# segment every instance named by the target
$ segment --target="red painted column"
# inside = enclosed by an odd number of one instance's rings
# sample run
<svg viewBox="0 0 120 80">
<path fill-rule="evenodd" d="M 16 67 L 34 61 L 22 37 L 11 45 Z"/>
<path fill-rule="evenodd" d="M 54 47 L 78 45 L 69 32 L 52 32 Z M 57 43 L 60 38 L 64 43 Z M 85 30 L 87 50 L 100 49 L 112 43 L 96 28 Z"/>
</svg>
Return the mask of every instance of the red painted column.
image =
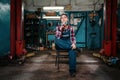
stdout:
<svg viewBox="0 0 120 80">
<path fill-rule="evenodd" d="M 105 28 L 104 33 L 105 34 L 104 37 L 103 47 L 104 49 L 104 55 L 109 56 L 107 57 L 116 56 L 116 38 L 117 24 L 117 0 L 105 0 L 104 3 L 104 30 Z"/>
<path fill-rule="evenodd" d="M 23 28 L 22 22 L 23 24 L 22 19 L 22 0 L 11 0 L 11 10 L 9 11 L 11 11 L 10 15 L 11 13 L 10 22 L 11 20 L 10 25 L 11 23 L 10 28 L 10 58 L 12 58 L 16 56 L 17 57 L 21 57 L 21 56 L 24 52 L 23 53 L 24 47 L 23 33 L 23 29 L 22 26 Z"/>
<path fill-rule="evenodd" d="M 23 30 L 22 26 L 23 28 L 22 21 L 22 0 L 16 0 L 16 35 L 17 33 L 16 38 L 16 53 L 17 57 L 21 57 L 23 54 L 24 44 L 23 37 L 22 33 L 23 35 Z"/>
<path fill-rule="evenodd" d="M 20 0 L 16 0 L 16 30 L 17 34 L 16 39 L 18 40 L 22 40 L 22 34 L 21 36 L 22 32 L 21 34 L 22 21 L 22 1 Z"/>
<path fill-rule="evenodd" d="M 110 0 L 104 0 L 104 38 L 103 47 L 105 52 L 104 55 L 109 56 L 111 56 L 111 14 L 112 16 L 111 9 L 112 1 Z"/>
<path fill-rule="evenodd" d="M 111 40 L 110 36 L 112 35 L 110 35 L 111 31 L 111 14 L 112 16 L 111 9 L 111 4 L 112 6 L 111 2 L 112 4 L 111 0 L 105 0 L 104 3 L 104 22 L 105 32 L 104 39 L 107 41 Z"/>
<path fill-rule="evenodd" d="M 117 29 L 117 0 L 112 0 L 112 17 L 111 21 L 112 25 L 111 24 L 112 28 L 112 52 L 111 56 L 116 56 L 116 43 Z"/>
<path fill-rule="evenodd" d="M 16 19 L 14 18 L 16 18 L 15 11 L 15 0 L 11 0 L 10 5 L 10 58 L 12 59 L 15 55 L 15 23 Z"/>
</svg>

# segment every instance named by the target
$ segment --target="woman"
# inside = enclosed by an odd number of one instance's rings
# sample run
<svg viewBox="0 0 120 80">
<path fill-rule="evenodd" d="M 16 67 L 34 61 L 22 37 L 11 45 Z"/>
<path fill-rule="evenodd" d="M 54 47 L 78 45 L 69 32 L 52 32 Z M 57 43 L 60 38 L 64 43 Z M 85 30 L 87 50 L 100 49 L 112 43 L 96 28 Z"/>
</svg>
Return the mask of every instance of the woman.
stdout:
<svg viewBox="0 0 120 80">
<path fill-rule="evenodd" d="M 55 45 L 57 50 L 68 50 L 69 56 L 69 71 L 71 76 L 74 77 L 76 72 L 76 54 L 74 50 L 75 48 L 76 50 L 76 42 L 74 32 L 73 26 L 72 28 L 69 24 L 68 26 L 68 18 L 67 14 L 62 14 L 60 18 L 61 22 L 61 25 L 56 27 L 56 32 Z"/>
</svg>

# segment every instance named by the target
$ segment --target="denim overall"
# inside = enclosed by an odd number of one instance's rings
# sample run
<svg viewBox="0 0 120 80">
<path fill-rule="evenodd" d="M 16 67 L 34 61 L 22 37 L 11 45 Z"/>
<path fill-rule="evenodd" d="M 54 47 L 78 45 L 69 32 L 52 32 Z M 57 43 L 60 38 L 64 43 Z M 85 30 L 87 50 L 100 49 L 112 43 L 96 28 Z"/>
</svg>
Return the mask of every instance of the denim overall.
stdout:
<svg viewBox="0 0 120 80">
<path fill-rule="evenodd" d="M 68 30 L 64 30 L 62 34 L 62 37 L 59 39 L 56 38 L 55 41 L 56 49 L 59 50 L 68 50 L 69 58 L 69 69 L 70 73 L 75 72 L 76 72 L 76 54 L 74 50 L 73 51 L 71 47 L 70 34 L 70 29 L 66 29 Z"/>
</svg>

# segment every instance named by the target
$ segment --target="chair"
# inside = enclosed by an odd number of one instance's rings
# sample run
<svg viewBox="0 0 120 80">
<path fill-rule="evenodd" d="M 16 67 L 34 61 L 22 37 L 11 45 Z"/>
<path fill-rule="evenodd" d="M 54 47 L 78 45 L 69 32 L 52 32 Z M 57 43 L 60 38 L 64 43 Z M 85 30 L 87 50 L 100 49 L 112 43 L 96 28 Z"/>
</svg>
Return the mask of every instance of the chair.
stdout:
<svg viewBox="0 0 120 80">
<path fill-rule="evenodd" d="M 59 72 L 59 70 L 60 58 L 68 58 L 69 54 L 68 56 L 68 50 L 56 50 L 56 56 L 55 67 L 56 65 Z M 67 52 L 67 54 L 62 54 L 60 53 L 65 53 L 63 52 Z"/>
</svg>

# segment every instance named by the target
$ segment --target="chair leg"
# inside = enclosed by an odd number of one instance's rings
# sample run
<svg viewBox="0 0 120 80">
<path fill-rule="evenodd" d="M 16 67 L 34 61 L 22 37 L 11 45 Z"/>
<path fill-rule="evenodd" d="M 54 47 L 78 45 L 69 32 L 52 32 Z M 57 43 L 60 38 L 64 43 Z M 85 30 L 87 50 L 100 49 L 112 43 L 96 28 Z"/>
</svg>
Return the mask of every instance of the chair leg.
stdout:
<svg viewBox="0 0 120 80">
<path fill-rule="evenodd" d="M 57 52 L 57 66 L 59 72 L 59 52 Z"/>
<path fill-rule="evenodd" d="M 55 65 L 56 67 L 57 65 L 57 55 L 56 53 Z"/>
<path fill-rule="evenodd" d="M 56 56 L 55 67 L 56 65 L 59 72 L 60 64 L 60 58 L 62 58 L 62 55 L 60 55 L 60 52 L 64 52 L 62 51 L 56 51 Z"/>
<path fill-rule="evenodd" d="M 59 72 L 59 52 L 57 50 L 56 54 L 57 52 L 56 56 L 55 67 L 56 65 Z"/>
</svg>

